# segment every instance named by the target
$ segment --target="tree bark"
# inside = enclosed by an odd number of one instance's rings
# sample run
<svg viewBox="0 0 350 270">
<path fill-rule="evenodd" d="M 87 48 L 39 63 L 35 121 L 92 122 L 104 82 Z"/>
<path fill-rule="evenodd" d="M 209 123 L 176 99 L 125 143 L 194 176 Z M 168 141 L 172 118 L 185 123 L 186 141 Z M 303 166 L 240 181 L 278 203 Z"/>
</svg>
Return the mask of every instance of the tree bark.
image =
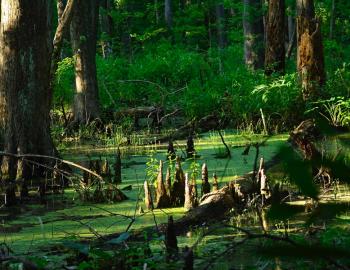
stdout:
<svg viewBox="0 0 350 270">
<path fill-rule="evenodd" d="M 50 64 L 52 49 L 52 41 L 50 37 L 51 9 L 50 5 L 51 1 L 43 0 L 26 1 L 22 0 L 1 0 L 2 11 L 0 33 L 0 92 L 3 98 L 2 109 L 4 114 L 5 132 L 4 151 L 13 154 L 28 154 L 55 155 L 56 151 L 50 136 L 49 121 L 50 106 L 52 97 L 49 88 Z M 23 179 L 25 184 L 31 175 L 43 176 L 43 170 L 37 169 L 33 171 L 33 165 L 27 162 L 8 156 L 3 158 L 1 169 L 3 178 L 9 181 L 9 186 L 13 187 L 8 190 L 7 198 L 12 198 L 7 204 L 14 204 L 14 187 L 12 183 L 17 179 Z"/>
<path fill-rule="evenodd" d="M 270 0 L 269 5 L 267 21 L 266 28 L 266 38 L 265 61 L 265 74 L 270 75 L 275 72 L 278 73 L 283 74 L 285 69 L 285 5 L 285 0 Z"/>
<path fill-rule="evenodd" d="M 313 0 L 297 0 L 297 7 L 298 14 L 297 23 L 297 34 L 298 48 L 297 52 L 298 56 L 297 67 L 301 83 L 304 100 L 314 100 L 319 94 L 319 90 L 325 83 L 326 77 L 325 73 L 324 60 L 323 45 L 320 22 L 315 18 L 314 5 Z"/>
<path fill-rule="evenodd" d="M 243 18 L 244 38 L 244 50 L 245 62 L 248 68 L 255 70 L 263 67 L 264 63 L 264 30 L 262 9 L 261 0 L 244 0 Z"/>
<path fill-rule="evenodd" d="M 71 24 L 71 33 L 72 47 L 75 59 L 75 79 L 76 89 L 73 112 L 74 116 L 74 122 L 78 124 L 85 124 L 99 117 L 99 107 L 98 88 L 96 70 L 96 50 L 97 34 L 98 12 L 98 2 L 95 0 L 77 0 L 77 7 L 74 12 Z"/>
</svg>

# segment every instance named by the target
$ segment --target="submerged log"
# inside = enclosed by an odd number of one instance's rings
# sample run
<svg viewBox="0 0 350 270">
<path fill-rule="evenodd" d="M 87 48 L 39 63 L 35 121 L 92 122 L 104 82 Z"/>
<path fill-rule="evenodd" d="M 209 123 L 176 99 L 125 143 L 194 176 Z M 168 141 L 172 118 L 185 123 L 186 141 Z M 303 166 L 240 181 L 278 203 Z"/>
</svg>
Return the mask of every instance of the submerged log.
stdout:
<svg viewBox="0 0 350 270">
<path fill-rule="evenodd" d="M 208 174 L 208 169 L 206 164 L 204 163 L 202 166 L 202 181 L 201 192 L 201 196 L 202 196 L 210 192 L 210 186 Z"/>
<path fill-rule="evenodd" d="M 186 215 L 180 219 L 175 222 L 176 233 L 180 234 L 186 231 L 190 226 L 199 225 L 209 221 L 210 220 L 216 220 L 223 217 L 230 210 L 234 207 L 234 201 L 232 197 L 232 192 L 227 186 L 217 191 L 206 194 L 202 197 L 200 201 L 199 206 L 188 211 Z"/>
<path fill-rule="evenodd" d="M 167 193 L 163 179 L 163 163 L 164 162 L 160 161 L 159 170 L 157 178 L 156 200 L 156 207 L 159 208 L 166 208 L 171 206 L 171 203 L 170 198 Z"/>
<path fill-rule="evenodd" d="M 152 197 L 148 182 L 146 179 L 144 183 L 145 200 L 145 205 L 148 210 L 152 210 L 154 209 Z"/>
</svg>

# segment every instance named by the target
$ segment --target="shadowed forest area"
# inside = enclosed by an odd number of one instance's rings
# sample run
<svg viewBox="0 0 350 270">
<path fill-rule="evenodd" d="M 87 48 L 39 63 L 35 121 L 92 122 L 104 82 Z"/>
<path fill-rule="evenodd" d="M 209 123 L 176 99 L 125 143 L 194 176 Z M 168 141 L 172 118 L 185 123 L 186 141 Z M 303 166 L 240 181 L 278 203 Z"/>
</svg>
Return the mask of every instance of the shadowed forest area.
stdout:
<svg viewBox="0 0 350 270">
<path fill-rule="evenodd" d="M 350 2 L 345 0 L 0 0 L 0 270 L 32 270 L 55 269 L 78 270 L 225 269 L 350 269 Z"/>
</svg>

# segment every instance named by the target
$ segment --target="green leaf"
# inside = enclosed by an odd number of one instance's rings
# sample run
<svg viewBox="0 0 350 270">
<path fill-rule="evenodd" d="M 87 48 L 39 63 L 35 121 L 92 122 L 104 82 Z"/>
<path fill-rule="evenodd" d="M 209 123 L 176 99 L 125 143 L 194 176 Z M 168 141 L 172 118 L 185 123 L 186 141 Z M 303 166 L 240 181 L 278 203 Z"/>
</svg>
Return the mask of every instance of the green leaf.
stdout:
<svg viewBox="0 0 350 270">
<path fill-rule="evenodd" d="M 286 146 L 282 146 L 279 151 L 278 156 L 282 161 L 283 166 L 286 173 L 289 177 L 290 182 L 295 184 L 300 190 L 303 194 L 312 198 L 317 199 L 319 191 L 313 180 L 312 173 L 311 165 L 310 161 L 304 160 L 290 147 Z"/>
</svg>

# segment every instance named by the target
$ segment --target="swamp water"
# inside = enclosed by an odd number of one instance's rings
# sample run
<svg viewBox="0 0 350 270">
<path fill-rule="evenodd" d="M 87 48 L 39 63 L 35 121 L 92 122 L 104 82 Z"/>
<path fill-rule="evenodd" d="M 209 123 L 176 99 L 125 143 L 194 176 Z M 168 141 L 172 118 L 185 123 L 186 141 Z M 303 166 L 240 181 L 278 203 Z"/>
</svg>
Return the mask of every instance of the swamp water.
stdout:
<svg viewBox="0 0 350 270">
<path fill-rule="evenodd" d="M 168 215 L 173 215 L 175 219 L 180 218 L 185 212 L 182 207 L 157 210 L 152 213 L 140 214 L 137 202 L 144 208 L 143 201 L 143 181 L 147 179 L 146 164 L 150 159 L 151 152 L 153 159 L 166 161 L 166 145 L 151 145 L 147 147 L 137 147 L 121 148 L 122 156 L 122 180 L 121 189 L 131 184 L 132 190 L 122 190 L 130 199 L 117 203 L 93 204 L 80 202 L 75 191 L 67 188 L 64 195 L 55 195 L 49 196 L 46 205 L 25 205 L 11 209 L 0 209 L 0 242 L 5 242 L 16 254 L 37 255 L 47 256 L 52 262 L 61 262 L 64 257 L 58 246 L 66 241 L 86 239 L 124 232 L 130 223 L 129 217 L 137 217 L 130 230 L 139 230 L 166 222 Z M 217 174 L 220 187 L 236 177 L 252 171 L 257 150 L 252 146 L 248 155 L 243 157 L 242 153 L 248 143 L 261 142 L 265 139 L 261 136 L 255 136 L 249 140 L 243 136 L 235 135 L 225 135 L 226 143 L 230 146 L 232 159 L 226 159 L 218 158 L 225 150 L 217 134 L 206 134 L 195 140 L 195 146 L 197 153 L 198 175 L 197 184 L 200 191 L 200 168 L 203 163 L 207 163 L 211 184 L 213 172 Z M 92 159 L 107 158 L 113 165 L 116 149 L 78 144 L 61 150 L 64 159 L 79 163 Z M 224 233 L 214 232 L 203 238 L 201 245 L 196 252 L 204 259 L 214 253 L 219 253 L 231 240 L 236 238 L 238 234 L 231 234 L 227 229 Z M 264 260 L 251 261 L 245 254 L 250 248 L 249 244 L 234 256 L 239 258 L 234 263 L 237 269 L 247 269 L 249 265 L 254 268 L 269 269 L 277 262 Z M 286 143 L 287 135 L 280 135 L 269 138 L 265 144 L 260 147 L 259 158 L 263 157 L 267 162 L 273 158 L 280 146 Z M 178 238 L 179 246 L 192 245 L 200 238 L 200 232 L 195 232 Z M 183 156 L 186 148 L 185 141 L 179 141 L 174 145 L 178 155 Z M 193 168 L 193 160 L 187 160 L 182 163 L 183 170 L 190 173 Z M 229 269 L 229 264 L 225 257 L 214 269 Z M 258 217 L 254 216 L 247 223 L 259 225 Z M 154 243 L 154 249 L 161 248 L 159 243 Z M 204 263 L 200 259 L 195 263 L 199 264 Z M 165 170 L 169 164 L 165 162 Z"/>
</svg>

